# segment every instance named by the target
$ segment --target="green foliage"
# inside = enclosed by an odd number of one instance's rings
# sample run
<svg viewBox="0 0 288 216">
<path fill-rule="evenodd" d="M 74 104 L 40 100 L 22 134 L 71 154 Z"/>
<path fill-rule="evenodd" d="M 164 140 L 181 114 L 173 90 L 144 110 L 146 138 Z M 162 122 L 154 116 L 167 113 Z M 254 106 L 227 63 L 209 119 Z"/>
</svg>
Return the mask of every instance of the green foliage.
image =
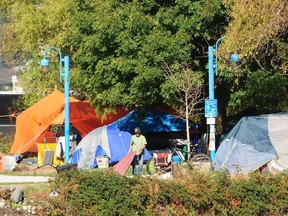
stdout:
<svg viewBox="0 0 288 216">
<path fill-rule="evenodd" d="M 258 114 L 278 112 L 281 111 L 287 111 L 287 99 L 285 98 L 287 90 L 286 78 L 276 77 L 275 73 L 283 74 L 287 73 L 287 18 L 288 13 L 287 1 L 283 0 L 258 0 L 254 1 L 238 0 L 224 0 L 225 8 L 229 9 L 228 16 L 229 22 L 225 34 L 225 38 L 221 43 L 219 47 L 219 66 L 221 79 L 216 89 L 216 95 L 222 95 L 219 97 L 219 104 L 220 116 L 224 118 L 220 122 L 225 123 L 229 119 L 229 115 L 233 115 L 248 109 L 256 110 Z M 241 60 L 238 65 L 234 64 L 228 65 L 228 58 L 233 52 L 237 52 Z"/>
<path fill-rule="evenodd" d="M 247 66 L 250 62 L 255 62 L 255 60 L 266 68 L 265 64 L 270 63 L 269 65 L 275 68 L 280 69 L 282 73 L 287 73 L 287 59 L 279 57 L 287 52 L 278 44 L 283 38 L 286 40 L 286 48 L 287 46 L 288 13 L 288 4 L 286 0 L 257 0 L 251 1 L 241 0 L 233 1 L 226 1 L 228 2 L 234 2 L 230 12 L 231 21 L 229 23 L 226 33 L 227 37 L 223 43 L 222 49 L 223 53 L 232 53 L 236 51 L 240 54 L 242 64 Z"/>
<path fill-rule="evenodd" d="M 248 176 L 231 177 L 226 173 L 206 173 L 193 171 L 186 176 L 167 181 L 150 178 L 131 178 L 117 175 L 112 173 L 92 171 L 79 171 L 77 172 L 69 172 L 58 175 L 52 185 L 53 188 L 59 188 L 61 192 L 59 197 L 50 200 L 51 208 L 51 215 L 264 215 L 268 214 L 275 215 L 282 215 L 288 212 L 288 206 L 286 200 L 288 189 L 288 179 L 286 174 L 280 174 L 275 176 L 265 175 L 254 173 Z"/>
<path fill-rule="evenodd" d="M 225 116 L 250 107 L 255 107 L 261 112 L 283 111 L 287 110 L 287 102 L 280 97 L 275 103 L 271 98 L 278 98 L 277 90 L 286 91 L 286 83 L 281 79 L 282 88 L 276 83 L 271 95 L 265 105 L 260 98 L 260 87 L 251 84 L 245 84 L 245 79 L 253 79 L 245 71 L 251 71 L 255 73 L 261 69 L 262 73 L 267 70 L 267 76 L 260 75 L 262 83 L 271 83 L 270 72 L 277 73 L 287 73 L 287 0 L 257 0 L 253 1 L 239 0 L 172 0 L 168 1 L 148 0 L 139 1 L 123 0 L 104 0 L 100 1 L 84 0 L 30 0 L 16 1 L 2 0 L 0 4 L 1 36 L 0 54 L 7 65 L 24 65 L 25 69 L 21 75 L 21 83 L 26 94 L 23 98 L 23 102 L 26 107 L 34 103 L 52 91 L 56 86 L 60 91 L 64 88 L 59 82 L 59 62 L 58 53 L 51 51 L 47 55 L 51 63 L 50 74 L 44 75 L 40 72 L 39 63 L 43 57 L 43 53 L 46 48 L 54 46 L 60 49 L 63 55 L 70 55 L 70 85 L 72 96 L 82 99 L 90 100 L 93 106 L 99 110 L 103 108 L 106 112 L 116 106 L 124 106 L 130 108 L 158 105 L 167 100 L 176 89 L 170 88 L 160 63 L 164 61 L 171 65 L 181 62 L 188 62 L 195 71 L 207 71 L 207 46 L 213 44 L 222 35 L 227 36 L 219 46 L 219 71 L 221 75 L 220 79 L 216 80 L 216 96 L 219 101 L 219 116 Z M 235 70 L 228 67 L 227 58 L 234 51 L 238 52 L 242 58 L 241 65 Z M 202 80 L 207 84 L 207 72 Z M 228 113 L 226 110 L 230 97 L 229 108 Z M 258 95 L 254 101 L 254 95 Z M 226 122 L 222 118 L 220 122 Z"/>
<path fill-rule="evenodd" d="M 26 93 L 22 99 L 25 107 L 30 106 L 53 91 L 56 86 L 60 90 L 64 88 L 59 82 L 59 56 L 57 51 L 51 51 L 46 54 L 50 62 L 49 74 L 43 75 L 40 68 L 40 62 L 43 57 L 44 50 L 50 46 L 54 46 L 60 48 L 63 56 L 73 52 L 73 47 L 67 47 L 67 38 L 69 37 L 71 28 L 71 15 L 75 14 L 73 10 L 74 6 L 74 1 L 59 0 L 56 5 L 55 0 L 42 0 L 40 1 L 29 0 L 25 1 L 5 1 L 0 5 L 0 9 L 6 13 L 4 24 L 0 26 L 2 43 L 1 52 L 7 65 L 23 66 L 23 70 L 21 74 L 21 85 Z"/>
<path fill-rule="evenodd" d="M 12 145 L 12 141 L 13 137 L 12 136 L 8 134 L 4 134 L 0 133 L 0 152 L 6 154 L 8 154 Z"/>
<path fill-rule="evenodd" d="M 39 69 L 39 62 L 42 58 L 43 52 L 47 47 L 54 46 L 60 48 L 63 54 L 71 56 L 71 88 L 76 96 L 82 99 L 89 99 L 95 107 L 112 107 L 121 105 L 126 107 L 149 106 L 164 101 L 159 88 L 166 79 L 160 63 L 164 60 L 169 64 L 176 62 L 189 62 L 200 70 L 206 65 L 206 60 L 202 66 L 200 60 L 196 60 L 195 56 L 203 56 L 202 47 L 207 45 L 206 38 L 209 40 L 223 31 L 224 27 L 217 22 L 224 19 L 225 11 L 220 0 L 207 1 L 203 0 L 192 1 L 187 0 L 175 1 L 158 1 L 154 0 L 136 1 L 117 1 L 113 0 L 95 1 L 87 0 L 77 1 L 73 0 L 65 1 L 45 0 L 35 1 L 26 1 L 3 1 L 0 5 L 0 10 L 5 11 L 2 16 L 6 23 L 1 27 L 3 32 L 1 51 L 10 64 L 21 62 L 28 65 L 21 77 L 24 89 L 28 94 L 25 100 L 26 105 L 34 104 L 40 96 L 52 91 L 56 85 L 60 89 L 57 72 L 57 61 L 51 62 L 55 66 L 51 69 L 52 73 L 48 80 L 44 81 Z M 58 59 L 56 54 L 49 52 L 49 60 Z"/>
<path fill-rule="evenodd" d="M 91 24 L 87 25 L 92 27 L 93 31 L 89 33 L 89 38 L 85 44 L 80 44 L 78 53 L 75 57 L 83 72 L 82 74 L 87 84 L 85 87 L 90 94 L 90 98 L 93 104 L 97 106 L 115 105 L 136 106 L 150 105 L 154 103 L 162 100 L 159 91 L 159 84 L 163 83 L 164 75 L 159 64 L 161 60 L 166 59 L 170 61 L 177 59 L 189 59 L 190 48 L 188 43 L 189 37 L 185 31 L 178 35 L 171 35 L 171 29 L 163 28 L 162 17 L 167 15 L 161 11 L 166 8 L 161 8 L 160 12 L 153 16 L 146 9 L 143 11 L 142 3 L 132 2 L 127 2 L 116 5 L 111 1 L 105 1 L 105 3 L 97 4 L 92 8 L 93 14 L 90 18 Z M 89 30 L 82 28 L 78 37 L 82 38 Z M 169 18 L 165 17 L 166 21 L 173 21 L 175 17 L 174 13 L 169 13 Z M 78 27 L 82 24 L 77 17 L 76 23 Z M 80 15 L 90 13 L 92 13 L 88 11 L 82 11 Z M 152 13 L 156 13 L 154 7 Z"/>
<path fill-rule="evenodd" d="M 145 202 L 146 197 L 138 191 L 141 190 L 137 184 L 141 184 L 141 179 L 134 179 L 124 178 L 120 176 L 101 172 L 77 172 L 75 173 L 68 173 L 55 179 L 56 187 L 62 187 L 66 185 L 63 191 L 67 205 L 68 207 L 75 211 L 75 215 L 91 215 L 92 213 L 98 215 L 124 215 L 130 212 L 130 215 L 135 215 L 143 213 L 145 210 L 144 206 L 141 204 Z M 63 204 L 59 203 L 58 209 Z M 63 208 L 63 212 L 67 211 Z"/>
<path fill-rule="evenodd" d="M 287 110 L 287 103 L 288 105 L 287 97 L 287 93 L 288 85 L 287 78 L 278 74 L 270 74 L 265 71 L 260 70 L 255 72 L 248 72 L 243 87 L 236 92 L 232 94 L 229 102 L 228 111 L 229 113 L 233 114 L 248 108 L 254 107 L 260 113 L 270 113 L 282 111 Z"/>
</svg>

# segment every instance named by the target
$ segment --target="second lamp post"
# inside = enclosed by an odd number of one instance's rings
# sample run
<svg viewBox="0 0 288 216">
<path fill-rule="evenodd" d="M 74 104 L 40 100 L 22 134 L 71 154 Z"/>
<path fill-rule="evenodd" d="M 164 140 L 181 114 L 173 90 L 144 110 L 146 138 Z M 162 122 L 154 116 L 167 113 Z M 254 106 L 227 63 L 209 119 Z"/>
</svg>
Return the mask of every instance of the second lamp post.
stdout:
<svg viewBox="0 0 288 216">
<path fill-rule="evenodd" d="M 215 142 L 216 144 L 215 127 L 216 119 L 218 115 L 218 102 L 214 95 L 214 68 L 216 72 L 216 76 L 218 73 L 218 55 L 217 57 L 218 43 L 225 37 L 221 37 L 221 38 L 217 40 L 215 47 L 211 46 L 208 47 L 208 75 L 209 95 L 209 99 L 205 99 L 205 115 L 207 122 L 209 126 L 209 145 L 210 157 L 213 163 L 215 157 L 216 149 Z M 230 61 L 234 62 L 238 62 L 240 60 L 239 56 L 235 53 L 231 55 Z M 216 53 L 215 55 L 213 54 Z M 215 56 L 215 61 L 214 59 Z"/>
</svg>

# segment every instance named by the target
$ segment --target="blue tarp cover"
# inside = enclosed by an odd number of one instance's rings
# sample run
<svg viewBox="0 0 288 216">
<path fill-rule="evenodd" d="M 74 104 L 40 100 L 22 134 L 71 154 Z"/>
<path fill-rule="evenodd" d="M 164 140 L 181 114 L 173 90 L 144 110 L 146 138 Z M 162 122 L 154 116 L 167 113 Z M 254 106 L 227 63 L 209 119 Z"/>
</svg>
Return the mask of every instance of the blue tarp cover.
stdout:
<svg viewBox="0 0 288 216">
<path fill-rule="evenodd" d="M 165 132 L 171 132 L 182 131 L 186 130 L 186 123 L 185 119 L 178 117 L 168 113 L 152 109 L 144 109 L 146 110 L 135 109 L 123 117 L 113 123 L 109 124 L 117 127 L 121 130 L 130 132 L 130 133 L 134 134 L 135 127 L 139 127 L 142 133 Z M 189 129 L 196 129 L 197 125 L 193 123 Z"/>
</svg>

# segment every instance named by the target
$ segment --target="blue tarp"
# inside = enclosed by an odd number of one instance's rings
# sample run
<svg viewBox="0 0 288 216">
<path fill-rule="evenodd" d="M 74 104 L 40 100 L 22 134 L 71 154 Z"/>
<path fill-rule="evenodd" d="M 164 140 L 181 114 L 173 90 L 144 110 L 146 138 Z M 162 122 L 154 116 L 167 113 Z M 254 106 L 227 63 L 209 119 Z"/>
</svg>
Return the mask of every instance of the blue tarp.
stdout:
<svg viewBox="0 0 288 216">
<path fill-rule="evenodd" d="M 119 128 L 120 130 L 127 131 L 133 134 L 135 127 L 139 127 L 142 133 L 167 132 L 171 132 L 182 131 L 186 130 L 186 123 L 185 119 L 178 117 L 168 113 L 152 109 L 144 109 L 146 110 L 135 109 L 123 117 L 113 123 L 109 124 Z M 190 129 L 196 129 L 198 125 L 194 124 L 191 124 Z"/>
<path fill-rule="evenodd" d="M 273 159 L 277 156 L 280 156 L 288 152 L 288 137 L 287 133 L 288 129 L 288 113 L 280 113 L 276 114 L 264 115 L 257 116 L 243 117 L 235 126 L 224 138 L 217 150 L 213 164 L 215 170 L 220 170 L 225 169 L 232 173 L 248 173 L 259 168 Z M 286 164 L 288 165 L 288 160 Z"/>
</svg>

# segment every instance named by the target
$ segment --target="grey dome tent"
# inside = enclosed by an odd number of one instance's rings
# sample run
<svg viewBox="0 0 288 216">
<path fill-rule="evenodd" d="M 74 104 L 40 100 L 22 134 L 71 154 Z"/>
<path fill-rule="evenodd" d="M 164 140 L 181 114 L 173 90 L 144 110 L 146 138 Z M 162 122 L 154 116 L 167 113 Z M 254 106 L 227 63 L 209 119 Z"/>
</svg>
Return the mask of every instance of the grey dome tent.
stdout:
<svg viewBox="0 0 288 216">
<path fill-rule="evenodd" d="M 288 160 L 284 160 L 288 155 L 288 113 L 275 113 L 277 114 L 272 114 L 256 116 L 243 117 L 224 138 L 217 151 L 213 162 L 215 170 L 228 170 L 229 173 L 248 173 L 256 170 L 269 162 L 273 162 L 274 166 L 280 171 L 288 169 Z"/>
</svg>

